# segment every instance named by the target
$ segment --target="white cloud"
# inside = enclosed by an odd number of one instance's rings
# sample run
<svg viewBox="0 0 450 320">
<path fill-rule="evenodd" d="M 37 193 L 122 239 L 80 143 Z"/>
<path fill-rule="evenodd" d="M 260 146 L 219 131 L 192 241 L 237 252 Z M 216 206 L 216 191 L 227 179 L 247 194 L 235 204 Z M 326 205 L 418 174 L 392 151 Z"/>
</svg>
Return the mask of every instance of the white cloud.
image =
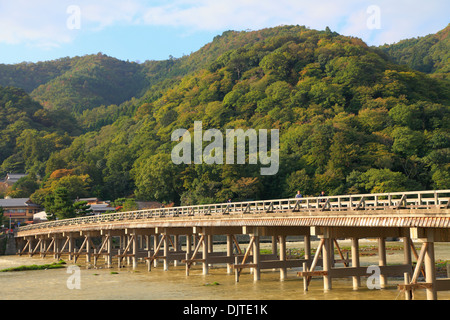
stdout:
<svg viewBox="0 0 450 320">
<path fill-rule="evenodd" d="M 24 43 L 49 48 L 73 41 L 78 36 L 118 25 L 140 25 L 177 27 L 187 31 L 211 31 L 219 33 L 225 30 L 259 29 L 284 24 L 294 24 L 305 25 L 315 29 L 324 29 L 327 25 L 333 30 L 343 34 L 357 36 L 373 43 L 393 42 L 405 38 L 435 32 L 448 23 L 446 13 L 450 11 L 448 0 L 429 0 L 425 3 L 421 0 L 400 1 L 380 0 L 349 0 L 345 1 L 329 0 L 276 0 L 185 0 L 159 1 L 132 0 L 128 1 L 110 0 L 42 0 L 38 1 L 20 0 L 11 1 L 0 0 L 0 42 L 13 44 Z M 381 29 L 371 30 L 367 28 L 367 20 L 369 16 L 366 9 L 371 5 L 380 6 L 381 16 Z M 71 5 L 79 6 L 81 14 L 81 30 L 74 30 L 67 27 L 67 20 L 70 16 L 66 10 Z"/>
<path fill-rule="evenodd" d="M 315 29 L 324 29 L 327 25 L 333 30 L 346 35 L 357 36 L 368 42 L 375 44 L 391 43 L 406 38 L 435 32 L 447 25 L 450 8 L 449 0 L 429 0 L 425 3 L 421 0 L 400 0 L 396 1 L 388 0 L 348 0 L 344 1 L 326 0 L 307 1 L 303 0 L 229 0 L 225 1 L 199 0 L 180 0 L 147 8 L 143 16 L 145 24 L 190 28 L 194 30 L 220 31 L 228 29 L 241 30 L 249 28 L 256 29 L 284 24 L 294 24 L 305 25 Z M 378 7 L 380 12 L 381 28 L 373 29 L 368 28 L 367 23 L 373 13 L 366 10 L 371 6 Z"/>
<path fill-rule="evenodd" d="M 95 31 L 120 23 L 130 24 L 134 22 L 135 17 L 142 9 L 139 3 L 131 1 L 126 2 L 118 1 L 96 0 L 98 1 L 80 0 L 76 1 L 70 0 L 42 0 L 38 1 L 20 0 L 9 1 L 5 0 L 0 0 L 0 42 L 11 44 L 20 44 L 24 43 L 29 45 L 41 47 L 55 47 L 72 41 L 80 34 L 84 32 Z M 67 9 L 72 6 L 78 7 L 81 21 L 81 29 L 69 28 L 68 20 L 72 20 L 75 13 Z"/>
</svg>

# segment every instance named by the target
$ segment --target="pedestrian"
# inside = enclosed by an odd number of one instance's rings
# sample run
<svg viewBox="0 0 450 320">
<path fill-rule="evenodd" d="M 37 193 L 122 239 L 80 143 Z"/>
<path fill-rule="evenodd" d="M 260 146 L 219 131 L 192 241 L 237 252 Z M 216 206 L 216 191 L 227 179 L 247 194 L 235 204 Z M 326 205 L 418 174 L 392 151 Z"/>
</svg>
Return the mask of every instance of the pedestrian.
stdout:
<svg viewBox="0 0 450 320">
<path fill-rule="evenodd" d="M 322 203 L 327 201 L 326 200 L 324 197 L 326 196 L 324 191 L 321 191 L 320 195 L 317 197 L 321 198 L 323 198 L 318 201 Z"/>
<path fill-rule="evenodd" d="M 300 191 L 297 191 L 297 195 L 296 193 L 295 198 L 302 198 L 302 195 Z"/>
</svg>

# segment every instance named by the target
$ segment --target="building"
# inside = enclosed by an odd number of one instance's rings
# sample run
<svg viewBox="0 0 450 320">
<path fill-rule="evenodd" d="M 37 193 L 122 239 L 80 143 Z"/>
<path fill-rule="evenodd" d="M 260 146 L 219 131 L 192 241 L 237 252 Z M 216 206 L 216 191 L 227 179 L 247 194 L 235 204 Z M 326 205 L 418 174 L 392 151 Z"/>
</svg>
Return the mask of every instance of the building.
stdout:
<svg viewBox="0 0 450 320">
<path fill-rule="evenodd" d="M 23 225 L 29 223 L 33 223 L 33 216 L 41 210 L 40 206 L 31 202 L 29 198 L 12 198 L 8 199 L 0 199 L 0 205 L 3 209 L 3 216 L 7 219 L 11 218 L 11 225 L 14 226 L 19 225 Z"/>
<path fill-rule="evenodd" d="M 33 217 L 33 223 L 37 223 L 46 222 L 48 221 L 47 215 L 45 211 L 41 211 L 39 212 L 34 214 Z"/>
<path fill-rule="evenodd" d="M 107 213 L 111 213 L 116 211 L 116 208 L 110 206 L 110 201 L 104 201 L 100 200 L 97 198 L 79 198 L 75 201 L 86 201 L 92 211 L 91 215 L 95 215 Z"/>
<path fill-rule="evenodd" d="M 109 204 L 105 203 L 103 204 L 91 204 L 90 207 L 92 211 L 92 215 L 95 215 L 107 213 L 112 213 L 116 211 L 116 209 L 115 207 L 111 207 Z"/>
<path fill-rule="evenodd" d="M 9 186 L 11 186 L 15 183 L 21 178 L 27 176 L 27 174 L 16 174 L 8 173 L 5 178 L 4 181 L 5 184 Z"/>
</svg>

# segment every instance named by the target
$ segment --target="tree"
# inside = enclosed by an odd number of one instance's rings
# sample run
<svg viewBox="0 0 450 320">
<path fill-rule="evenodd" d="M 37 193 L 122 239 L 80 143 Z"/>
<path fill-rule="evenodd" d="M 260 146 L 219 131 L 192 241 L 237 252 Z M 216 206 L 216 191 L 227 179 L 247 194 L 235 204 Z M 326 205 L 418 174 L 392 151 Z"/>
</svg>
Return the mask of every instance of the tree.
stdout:
<svg viewBox="0 0 450 320">
<path fill-rule="evenodd" d="M 88 216 L 88 215 L 92 214 L 93 210 L 92 210 L 90 205 L 87 204 L 87 201 L 78 201 L 72 204 L 75 212 L 75 215 L 78 217 Z"/>
<path fill-rule="evenodd" d="M 289 73 L 289 61 L 285 54 L 279 52 L 275 52 L 265 56 L 261 61 L 260 65 L 266 74 L 273 76 L 276 80 L 287 80 Z"/>
<path fill-rule="evenodd" d="M 39 184 L 36 180 L 35 176 L 29 175 L 19 179 L 12 187 L 10 192 L 8 192 L 8 196 L 12 198 L 28 198 L 32 194 L 38 189 L 39 189 Z"/>
<path fill-rule="evenodd" d="M 75 218 L 76 217 L 76 213 L 75 209 L 73 205 L 73 199 L 69 198 L 69 194 L 67 189 L 63 187 L 58 187 L 51 193 L 46 197 L 44 205 L 48 220 Z"/>
<path fill-rule="evenodd" d="M 291 173 L 286 179 L 286 192 L 285 197 L 290 198 L 294 197 L 297 191 L 301 191 L 302 195 L 314 195 L 314 192 L 311 179 L 306 173 L 306 169 L 302 169 Z"/>
<path fill-rule="evenodd" d="M 365 172 L 354 171 L 348 176 L 347 181 L 354 189 L 360 191 L 357 193 L 380 193 L 395 192 L 409 190 L 417 190 L 422 188 L 421 185 L 413 180 L 409 179 L 401 172 L 394 172 L 388 169 L 370 169 Z"/>
<path fill-rule="evenodd" d="M 179 183 L 177 177 L 177 168 L 173 163 L 169 154 L 157 154 L 144 160 L 143 163 L 133 168 L 136 187 L 135 194 L 137 199 L 148 200 L 154 200 L 164 202 L 179 201 L 179 195 L 177 191 L 177 184 Z"/>
</svg>

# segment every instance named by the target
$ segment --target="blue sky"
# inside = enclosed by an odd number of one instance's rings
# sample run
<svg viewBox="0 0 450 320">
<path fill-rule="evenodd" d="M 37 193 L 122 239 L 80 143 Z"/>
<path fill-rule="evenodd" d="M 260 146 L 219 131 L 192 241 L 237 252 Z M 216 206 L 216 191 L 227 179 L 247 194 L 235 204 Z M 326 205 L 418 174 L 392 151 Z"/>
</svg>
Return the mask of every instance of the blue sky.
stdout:
<svg viewBox="0 0 450 320">
<path fill-rule="evenodd" d="M 167 59 L 170 55 L 177 57 L 194 52 L 226 30 L 254 30 L 281 25 L 297 24 L 320 30 L 327 26 L 341 34 L 362 38 L 369 46 L 396 42 L 402 39 L 434 33 L 446 27 L 449 22 L 450 1 L 446 0 L 313 0 L 182 0 L 132 0 L 128 1 L 110 0 L 0 0 L 0 63 L 18 63 L 24 61 L 35 62 L 100 52 L 123 60 L 138 61 Z"/>
</svg>

